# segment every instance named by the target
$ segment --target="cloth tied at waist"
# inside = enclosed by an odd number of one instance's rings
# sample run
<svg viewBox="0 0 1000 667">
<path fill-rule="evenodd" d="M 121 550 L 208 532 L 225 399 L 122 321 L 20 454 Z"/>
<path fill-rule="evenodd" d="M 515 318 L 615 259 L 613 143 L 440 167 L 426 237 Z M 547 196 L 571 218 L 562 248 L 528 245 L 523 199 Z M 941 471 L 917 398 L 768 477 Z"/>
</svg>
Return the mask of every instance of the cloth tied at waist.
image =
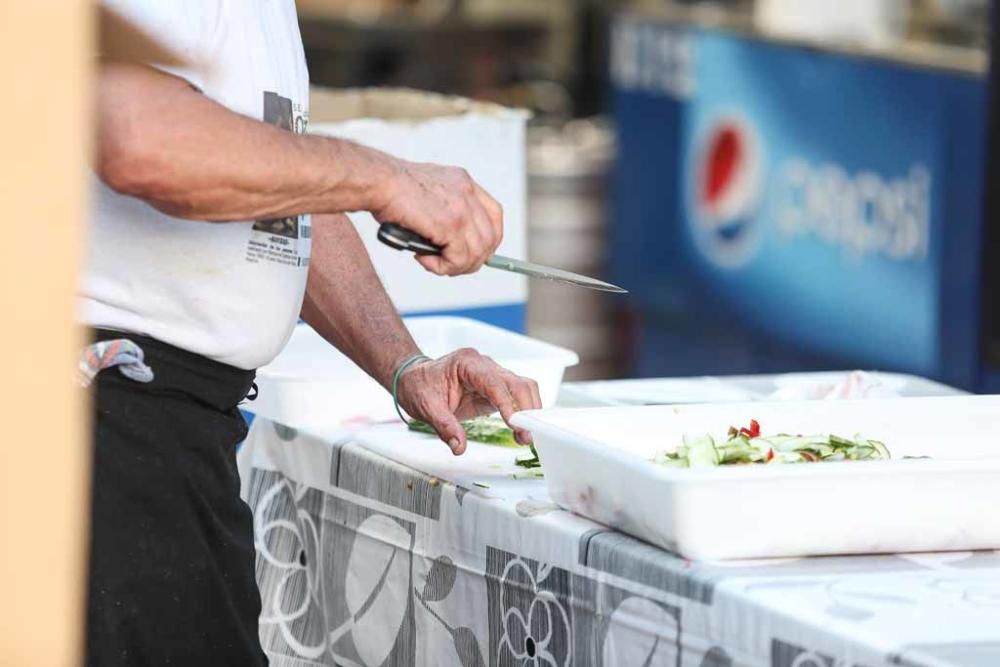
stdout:
<svg viewBox="0 0 1000 667">
<path fill-rule="evenodd" d="M 136 343 L 127 339 L 116 339 L 95 342 L 84 349 L 79 360 L 77 377 L 79 384 L 84 387 L 90 386 L 96 376 L 104 369 L 115 367 L 126 377 L 137 382 L 148 383 L 154 379 L 154 373 L 150 367 L 144 363 L 144 352 Z"/>
</svg>

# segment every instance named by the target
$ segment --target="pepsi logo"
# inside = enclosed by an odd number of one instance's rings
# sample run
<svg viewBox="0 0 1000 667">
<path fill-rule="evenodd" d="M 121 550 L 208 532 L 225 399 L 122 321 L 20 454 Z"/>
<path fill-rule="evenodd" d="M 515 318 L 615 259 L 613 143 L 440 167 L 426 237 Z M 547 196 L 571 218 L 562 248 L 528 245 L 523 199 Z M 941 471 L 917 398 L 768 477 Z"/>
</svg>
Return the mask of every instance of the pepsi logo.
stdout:
<svg viewBox="0 0 1000 667">
<path fill-rule="evenodd" d="M 734 114 L 725 114 L 716 118 L 696 140 L 689 169 L 688 215 L 695 244 L 710 261 L 722 267 L 737 268 L 751 259 L 758 247 L 760 235 L 756 217 L 760 202 L 763 184 L 763 159 L 761 145 L 755 129 L 744 117 Z"/>
</svg>

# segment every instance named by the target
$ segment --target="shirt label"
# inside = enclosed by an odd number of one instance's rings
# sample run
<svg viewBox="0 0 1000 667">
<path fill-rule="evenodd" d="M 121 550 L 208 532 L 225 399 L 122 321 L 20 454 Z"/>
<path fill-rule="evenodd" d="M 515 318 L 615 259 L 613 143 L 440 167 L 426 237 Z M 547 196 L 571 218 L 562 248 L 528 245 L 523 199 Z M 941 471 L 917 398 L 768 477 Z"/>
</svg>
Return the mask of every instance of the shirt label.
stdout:
<svg viewBox="0 0 1000 667">
<path fill-rule="evenodd" d="M 311 225 L 309 216 L 304 215 L 256 221 L 253 226 L 248 246 L 246 258 L 249 263 L 271 262 L 292 267 L 303 267 L 308 266 L 311 253 Z M 308 122 L 308 116 L 301 105 L 273 92 L 263 92 L 263 121 L 297 134 L 305 133 Z"/>
</svg>

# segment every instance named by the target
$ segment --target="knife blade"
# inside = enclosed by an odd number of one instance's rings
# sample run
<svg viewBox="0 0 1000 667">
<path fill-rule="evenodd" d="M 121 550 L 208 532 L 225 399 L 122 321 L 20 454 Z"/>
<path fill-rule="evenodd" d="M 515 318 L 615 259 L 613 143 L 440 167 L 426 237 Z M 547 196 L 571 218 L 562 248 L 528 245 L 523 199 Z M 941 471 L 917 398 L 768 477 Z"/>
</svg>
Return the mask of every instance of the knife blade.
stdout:
<svg viewBox="0 0 1000 667">
<path fill-rule="evenodd" d="M 489 267 L 535 278 L 544 279 L 596 290 L 614 293 L 627 294 L 627 290 L 612 284 L 579 274 L 500 255 L 494 255 L 485 262 Z M 440 255 L 442 249 L 423 237 L 394 223 L 382 223 L 378 232 L 378 240 L 393 249 L 410 251 L 420 255 Z"/>
</svg>

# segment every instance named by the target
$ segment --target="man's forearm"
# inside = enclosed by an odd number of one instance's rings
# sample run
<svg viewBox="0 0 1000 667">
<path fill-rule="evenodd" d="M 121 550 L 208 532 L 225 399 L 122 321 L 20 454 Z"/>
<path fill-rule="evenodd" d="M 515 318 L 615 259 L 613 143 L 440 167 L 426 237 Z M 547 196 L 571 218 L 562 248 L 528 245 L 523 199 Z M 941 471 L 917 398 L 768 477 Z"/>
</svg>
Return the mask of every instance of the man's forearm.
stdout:
<svg viewBox="0 0 1000 667">
<path fill-rule="evenodd" d="M 396 162 L 381 153 L 343 140 L 309 135 L 299 135 L 235 113 L 191 88 L 181 79 L 142 66 L 109 64 L 100 68 L 98 104 L 98 134 L 96 167 L 100 176 L 116 190 L 145 200 L 175 217 L 213 221 L 260 219 L 302 214 L 366 210 L 381 204 L 378 186 L 390 180 Z"/>
<path fill-rule="evenodd" d="M 302 316 L 318 333 L 348 356 L 389 390 L 395 372 L 401 362 L 419 350 L 396 311 L 373 267 L 363 243 L 352 223 L 344 216 L 321 216 L 326 219 L 314 220 L 312 255 Z"/>
</svg>

